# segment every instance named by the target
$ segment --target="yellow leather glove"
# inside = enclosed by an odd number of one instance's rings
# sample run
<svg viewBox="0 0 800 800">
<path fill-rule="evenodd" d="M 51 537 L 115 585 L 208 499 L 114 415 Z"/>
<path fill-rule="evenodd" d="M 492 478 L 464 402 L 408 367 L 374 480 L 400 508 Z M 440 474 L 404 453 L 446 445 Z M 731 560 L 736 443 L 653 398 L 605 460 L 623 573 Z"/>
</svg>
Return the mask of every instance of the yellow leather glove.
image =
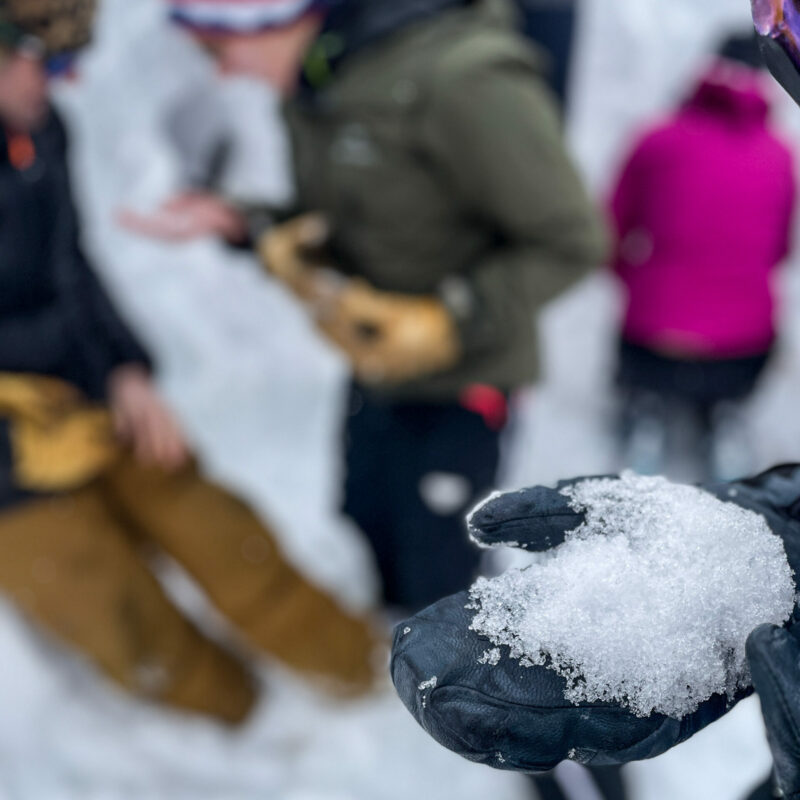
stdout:
<svg viewBox="0 0 800 800">
<path fill-rule="evenodd" d="M 18 419 L 26 419 L 43 425 L 72 408 L 81 401 L 82 396 L 79 390 L 64 381 L 40 375 L 17 373 L 0 373 L 0 414 Z"/>
<path fill-rule="evenodd" d="M 284 284 L 299 298 L 306 302 L 316 302 L 319 295 L 327 293 L 325 271 L 331 267 L 325 255 L 330 235 L 330 229 L 324 217 L 319 214 L 307 214 L 296 218 L 273 228 L 264 235 L 258 245 L 259 256 L 267 271 Z"/>
<path fill-rule="evenodd" d="M 15 481 L 21 488 L 39 492 L 64 491 L 80 487 L 104 472 L 119 457 L 120 449 L 115 439 L 110 416 L 103 408 L 84 408 L 70 413 L 49 425 L 43 426 L 25 419 L 16 420 L 11 427 L 11 438 Z"/>
<path fill-rule="evenodd" d="M 398 384 L 443 371 L 455 365 L 460 358 L 461 350 L 457 328 L 449 312 L 439 300 L 431 296 L 416 296 L 378 291 L 362 280 L 349 280 L 327 305 L 320 308 L 318 323 L 321 331 L 347 355 L 358 379 L 367 384 Z"/>
<path fill-rule="evenodd" d="M 103 472 L 119 456 L 120 448 L 116 441 L 110 416 L 104 408 L 89 404 L 77 389 L 60 380 L 37 375 L 0 374 L 0 415 L 9 419 L 15 483 L 21 488 L 38 492 L 63 491 L 79 487 Z"/>
</svg>

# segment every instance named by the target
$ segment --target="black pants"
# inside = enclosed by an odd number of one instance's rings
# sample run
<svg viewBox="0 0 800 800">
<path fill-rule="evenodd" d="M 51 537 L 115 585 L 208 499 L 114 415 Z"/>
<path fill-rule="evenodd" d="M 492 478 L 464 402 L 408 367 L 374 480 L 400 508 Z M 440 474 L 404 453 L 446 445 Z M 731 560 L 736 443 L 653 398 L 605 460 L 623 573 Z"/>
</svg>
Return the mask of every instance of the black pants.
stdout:
<svg viewBox="0 0 800 800">
<path fill-rule="evenodd" d="M 740 400 L 751 393 L 769 360 L 770 352 L 747 357 L 709 360 L 694 360 L 671 358 L 641 346 L 622 340 L 620 348 L 619 381 L 623 387 L 648 391 L 665 396 L 678 398 L 707 408 L 726 400 Z"/>
<path fill-rule="evenodd" d="M 456 404 L 398 403 L 384 402 L 356 387 L 351 391 L 350 410 L 346 426 L 346 478 L 344 510 L 362 529 L 373 547 L 382 578 L 385 603 L 413 613 L 443 597 L 467 588 L 476 575 L 481 552 L 468 540 L 464 514 L 493 489 L 499 458 L 499 432 L 488 427 L 483 417 Z"/>
<path fill-rule="evenodd" d="M 621 432 L 624 466 L 646 473 L 668 472 L 677 463 L 691 464 L 691 480 L 738 477 L 736 458 L 722 458 L 717 435 L 722 431 L 741 428 L 741 422 L 738 418 L 737 403 L 752 393 L 770 358 L 770 352 L 747 357 L 711 360 L 692 360 L 672 358 L 623 340 L 620 345 L 618 382 L 623 394 Z M 734 473 L 728 475 L 728 465 Z"/>
</svg>

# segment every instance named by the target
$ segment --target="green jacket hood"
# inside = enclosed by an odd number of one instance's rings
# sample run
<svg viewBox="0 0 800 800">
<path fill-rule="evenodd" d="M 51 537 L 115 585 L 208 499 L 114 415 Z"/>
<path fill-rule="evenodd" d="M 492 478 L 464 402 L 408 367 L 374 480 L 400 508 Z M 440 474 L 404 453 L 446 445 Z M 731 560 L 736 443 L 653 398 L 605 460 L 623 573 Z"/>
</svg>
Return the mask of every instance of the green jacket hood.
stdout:
<svg viewBox="0 0 800 800">
<path fill-rule="evenodd" d="M 332 76 L 340 64 L 352 56 L 411 25 L 423 22 L 449 9 L 478 5 L 483 0 L 340 0 L 331 4 L 322 32 L 310 51 L 305 67 L 304 90 L 310 92 L 323 87 Z"/>
</svg>

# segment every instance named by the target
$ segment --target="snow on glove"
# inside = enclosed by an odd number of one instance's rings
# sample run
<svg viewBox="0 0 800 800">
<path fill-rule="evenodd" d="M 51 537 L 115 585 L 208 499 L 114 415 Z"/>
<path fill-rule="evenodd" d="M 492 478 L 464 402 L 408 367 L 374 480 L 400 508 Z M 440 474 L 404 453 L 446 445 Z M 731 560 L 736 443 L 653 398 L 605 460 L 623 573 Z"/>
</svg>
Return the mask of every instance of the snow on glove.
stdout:
<svg viewBox="0 0 800 800">
<path fill-rule="evenodd" d="M 458 360 L 461 350 L 456 324 L 443 304 L 433 296 L 417 296 L 378 291 L 361 279 L 350 281 L 320 315 L 318 322 L 322 332 L 343 351 L 350 361 L 354 372 L 361 381 L 368 384 L 401 383 L 451 368 Z"/>
<path fill-rule="evenodd" d="M 620 764 L 658 756 L 718 719 L 752 690 L 744 689 L 730 697 L 717 693 L 681 720 L 656 713 L 641 718 L 616 702 L 572 703 L 565 699 L 566 679 L 544 666 L 520 666 L 520 662 L 506 657 L 486 661 L 488 640 L 469 629 L 475 612 L 468 609 L 469 595 L 463 592 L 438 603 L 396 628 L 392 662 L 393 681 L 402 700 L 424 729 L 443 745 L 469 759 L 500 768 L 526 772 L 547 771 L 567 759 L 594 766 Z M 575 511 L 561 491 L 586 479 L 562 482 L 556 489 L 539 487 L 497 496 L 478 509 L 470 519 L 471 535 L 488 547 L 508 543 L 532 551 L 545 551 L 564 543 L 566 534 L 584 521 L 584 514 Z M 703 488 L 720 499 L 763 514 L 771 530 L 783 540 L 790 567 L 800 572 L 800 466 L 777 468 L 751 480 Z"/>
</svg>

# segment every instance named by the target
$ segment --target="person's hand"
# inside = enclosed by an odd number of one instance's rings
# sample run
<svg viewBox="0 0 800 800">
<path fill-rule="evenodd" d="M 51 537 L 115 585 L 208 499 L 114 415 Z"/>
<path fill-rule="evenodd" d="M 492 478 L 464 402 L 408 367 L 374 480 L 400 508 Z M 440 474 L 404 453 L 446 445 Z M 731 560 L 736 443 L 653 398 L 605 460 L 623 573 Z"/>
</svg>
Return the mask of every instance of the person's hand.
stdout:
<svg viewBox="0 0 800 800">
<path fill-rule="evenodd" d="M 494 667 L 478 663 L 489 642 L 469 629 L 473 613 L 467 609 L 467 592 L 445 599 L 396 628 L 391 674 L 401 699 L 423 727 L 442 744 L 469 759 L 506 769 L 528 772 L 547 771 L 567 759 L 594 766 L 614 765 L 659 756 L 725 714 L 748 690 L 731 699 L 717 694 L 681 721 L 657 714 L 642 719 L 615 703 L 573 705 L 564 699 L 565 679 L 545 667 L 524 667 L 507 657 Z M 567 481 L 553 489 L 540 487 L 498 496 L 479 509 L 470 520 L 473 536 L 485 546 L 513 543 L 529 551 L 545 551 L 564 543 L 565 535 L 584 521 L 584 515 L 572 509 L 560 489 L 578 481 Z M 790 566 L 800 575 L 800 466 L 779 467 L 751 480 L 703 487 L 723 501 L 732 502 L 763 515 L 773 532 L 782 538 Z M 762 676 L 759 660 L 750 655 L 757 687 L 767 686 L 767 697 L 778 703 L 787 694 L 790 677 L 769 684 Z M 797 752 L 797 738 L 783 749 L 793 757 Z M 787 659 L 785 642 L 779 637 L 781 659 Z M 751 643 L 751 654 L 759 645 L 761 633 Z M 435 675 L 435 686 L 419 690 Z M 777 708 L 772 713 L 785 718 L 786 712 Z"/>
<path fill-rule="evenodd" d="M 790 800 L 800 800 L 800 632 L 796 629 L 788 630 L 775 626 L 765 625 L 756 629 L 748 639 L 747 652 L 755 688 L 759 696 L 775 765 L 775 778 L 782 795 Z"/>
<path fill-rule="evenodd" d="M 127 230 L 151 238 L 174 242 L 185 242 L 209 236 L 220 237 L 234 245 L 246 241 L 248 233 L 246 221 L 241 213 L 219 196 L 211 192 L 193 191 L 176 195 L 151 214 L 143 214 L 126 208 L 119 212 L 118 221 Z"/>
<path fill-rule="evenodd" d="M 115 431 L 121 441 L 131 447 L 137 460 L 145 466 L 156 467 L 169 471 L 177 471 L 189 461 L 190 453 L 179 425 L 158 394 L 147 372 L 140 367 L 131 365 L 117 368 L 109 378 L 109 400 Z"/>
<path fill-rule="evenodd" d="M 367 384 L 394 384 L 412 380 L 443 371 L 455 365 L 461 354 L 459 335 L 454 320 L 441 301 L 432 296 L 417 296 L 378 291 L 362 280 L 351 280 L 325 304 L 318 305 L 318 325 L 323 334 L 343 351 L 348 358 L 355 374 L 360 381 Z"/>
</svg>

